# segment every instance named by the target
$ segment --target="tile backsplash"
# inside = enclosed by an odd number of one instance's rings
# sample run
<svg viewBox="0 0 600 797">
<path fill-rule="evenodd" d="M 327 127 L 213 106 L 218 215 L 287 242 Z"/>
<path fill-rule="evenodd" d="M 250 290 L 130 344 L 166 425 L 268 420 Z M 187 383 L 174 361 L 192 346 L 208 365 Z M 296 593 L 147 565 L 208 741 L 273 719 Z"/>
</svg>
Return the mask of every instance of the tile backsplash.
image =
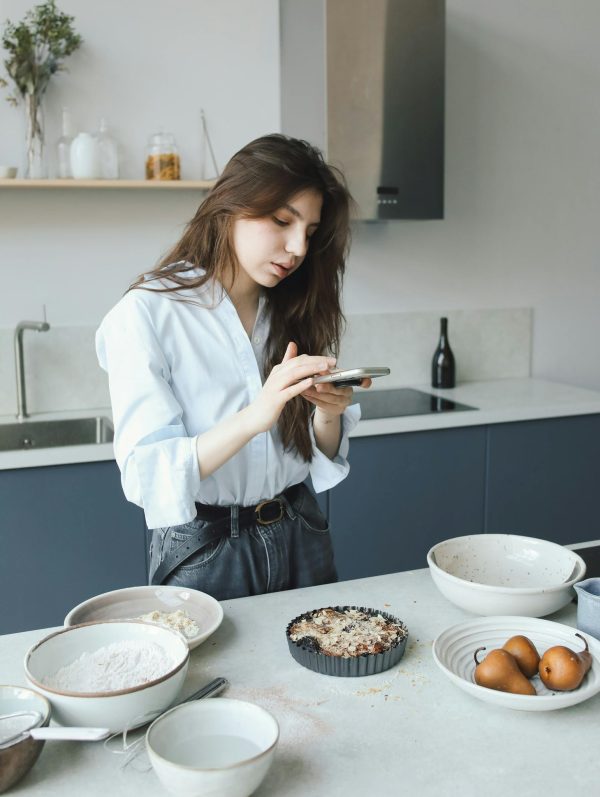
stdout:
<svg viewBox="0 0 600 797">
<path fill-rule="evenodd" d="M 71 410 L 88 409 L 110 406 L 107 375 L 99 367 L 95 352 L 95 326 L 52 326 L 48 332 L 25 331 L 23 338 L 27 405 L 29 414 L 59 410 Z M 16 414 L 16 385 L 13 338 L 14 330 L 0 329 L 0 415 Z"/>
<path fill-rule="evenodd" d="M 48 333 L 24 332 L 24 343 L 27 404 L 30 413 L 101 408 L 110 406 L 106 374 L 98 367 L 94 346 L 95 326 L 52 326 Z M 390 376 L 374 383 L 377 388 L 389 388 L 429 382 L 432 356 L 438 341 L 440 312 L 414 312 L 348 316 L 346 333 L 343 340 L 339 360 L 339 366 L 387 365 L 391 370 Z M 456 358 L 457 382 L 507 378 L 530 377 L 533 311 L 529 308 L 506 309 L 453 311 L 445 313 L 449 320 L 449 340 Z M 14 329 L 0 328 L 0 416 L 16 413 L 16 389 L 13 340 Z"/>
<path fill-rule="evenodd" d="M 510 378 L 528 378 L 531 374 L 531 360 L 533 312 L 531 308 L 470 310 L 433 313 L 429 312 L 397 313 L 347 316 L 347 331 L 343 339 L 338 364 L 344 367 L 371 365 L 390 366 L 391 372 L 387 378 L 374 381 L 374 387 L 385 389 L 430 382 L 432 358 L 439 339 L 439 319 L 444 314 L 448 319 L 448 338 L 455 357 L 457 382 L 461 382 Z"/>
</svg>

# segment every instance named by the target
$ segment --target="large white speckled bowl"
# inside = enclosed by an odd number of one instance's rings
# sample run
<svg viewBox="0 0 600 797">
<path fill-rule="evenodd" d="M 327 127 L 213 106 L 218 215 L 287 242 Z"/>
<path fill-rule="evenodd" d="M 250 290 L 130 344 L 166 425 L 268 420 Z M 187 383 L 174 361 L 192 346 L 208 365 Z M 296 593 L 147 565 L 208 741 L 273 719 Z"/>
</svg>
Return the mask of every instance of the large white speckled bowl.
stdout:
<svg viewBox="0 0 600 797">
<path fill-rule="evenodd" d="M 541 617 L 556 611 L 566 605 L 574 596 L 573 585 L 585 576 L 586 565 L 582 558 L 574 552 L 560 545 L 540 539 L 508 534 L 480 534 L 453 538 L 434 545 L 428 553 L 427 560 L 431 575 L 438 589 L 450 601 L 461 608 L 478 615 L 514 615 Z"/>
</svg>

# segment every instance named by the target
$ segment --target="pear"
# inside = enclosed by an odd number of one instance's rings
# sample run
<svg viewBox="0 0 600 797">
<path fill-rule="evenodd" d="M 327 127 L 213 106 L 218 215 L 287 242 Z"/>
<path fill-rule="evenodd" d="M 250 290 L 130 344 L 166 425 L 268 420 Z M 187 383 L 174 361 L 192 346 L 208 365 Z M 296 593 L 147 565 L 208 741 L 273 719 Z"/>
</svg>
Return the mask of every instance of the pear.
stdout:
<svg viewBox="0 0 600 797">
<path fill-rule="evenodd" d="M 547 650 L 542 657 L 539 664 L 539 674 L 542 681 L 547 688 L 556 691 L 571 691 L 578 688 L 592 665 L 592 658 L 587 641 L 580 633 L 574 634 L 584 641 L 585 648 L 580 654 L 565 646 L 554 646 Z"/>
<path fill-rule="evenodd" d="M 531 678 L 538 673 L 538 668 L 540 660 L 539 653 L 530 639 L 522 635 L 517 635 L 512 637 L 503 645 L 503 649 L 511 653 L 516 660 L 520 670 L 527 678 Z"/>
<path fill-rule="evenodd" d="M 535 689 L 521 671 L 516 660 L 512 654 L 503 649 L 492 649 L 480 663 L 477 658 L 477 654 L 486 648 L 482 647 L 475 650 L 474 657 L 476 665 L 474 676 L 475 682 L 481 686 L 496 690 L 518 694 L 536 695 Z"/>
</svg>

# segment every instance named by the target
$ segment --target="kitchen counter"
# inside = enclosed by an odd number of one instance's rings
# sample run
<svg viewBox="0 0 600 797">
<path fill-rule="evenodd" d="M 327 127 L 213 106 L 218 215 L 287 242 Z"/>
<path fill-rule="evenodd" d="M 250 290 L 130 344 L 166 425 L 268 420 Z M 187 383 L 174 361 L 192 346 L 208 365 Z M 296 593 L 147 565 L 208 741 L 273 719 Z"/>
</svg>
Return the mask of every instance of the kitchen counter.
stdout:
<svg viewBox="0 0 600 797">
<path fill-rule="evenodd" d="M 597 752 L 592 740 L 598 733 L 599 694 L 575 707 L 549 712 L 525 712 L 499 708 L 471 697 L 454 686 L 435 665 L 431 655 L 432 641 L 443 629 L 474 617 L 446 602 L 433 585 L 428 569 L 223 602 L 225 617 L 221 628 L 193 653 L 183 694 L 188 694 L 219 674 L 232 682 L 225 696 L 251 701 L 271 711 L 280 723 L 281 737 L 275 761 L 256 797 L 324 795 L 331 797 L 402 794 L 430 796 L 501 797 L 511 794 L 527 797 L 597 790 Z M 320 676 L 298 665 L 288 653 L 284 630 L 289 620 L 306 610 L 334 604 L 357 604 L 385 610 L 404 620 L 410 633 L 406 654 L 397 666 L 380 675 L 349 679 Z M 55 797 L 75 795 L 120 797 L 140 793 L 148 797 L 165 794 L 154 773 L 120 768 L 120 758 L 103 749 L 102 743 L 47 742 L 37 765 L 11 793 Z M 0 638 L 0 669 L 3 683 L 25 684 L 22 662 L 26 650 L 48 631 L 33 631 Z M 547 619 L 574 625 L 576 612 L 572 604 Z M 146 764 L 145 754 L 137 765 Z"/>
<path fill-rule="evenodd" d="M 458 384 L 454 389 L 434 389 L 427 385 L 411 385 L 415 389 L 474 407 L 474 410 L 445 412 L 368 420 L 361 421 L 350 436 L 357 437 L 491 424 L 600 413 L 600 392 L 536 379 L 504 379 Z"/>
<path fill-rule="evenodd" d="M 491 424 L 600 413 L 600 392 L 534 379 L 504 379 L 487 381 L 463 383 L 452 389 L 434 389 L 427 385 L 410 385 L 415 389 L 472 406 L 478 409 L 456 412 L 448 412 L 360 421 L 350 437 L 358 437 Z M 113 444 L 100 444 L 25 450 L 13 452 L 0 452 L 0 470 L 9 469 L 107 460 L 114 459 Z M 32 416 L 31 420 L 40 420 L 103 415 L 112 418 L 111 408 L 100 408 L 91 410 L 49 413 Z M 0 423 L 14 423 L 14 416 L 0 416 Z M 375 389 L 385 389 L 385 379 L 375 381 Z"/>
</svg>

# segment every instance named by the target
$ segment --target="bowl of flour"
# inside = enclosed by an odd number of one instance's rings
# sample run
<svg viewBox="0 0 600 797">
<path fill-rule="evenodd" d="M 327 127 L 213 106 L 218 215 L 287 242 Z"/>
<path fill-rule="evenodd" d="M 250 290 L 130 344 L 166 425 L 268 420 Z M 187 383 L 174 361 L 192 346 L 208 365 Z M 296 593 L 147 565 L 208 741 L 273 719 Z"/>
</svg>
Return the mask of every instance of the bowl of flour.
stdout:
<svg viewBox="0 0 600 797">
<path fill-rule="evenodd" d="M 32 687 L 42 693 L 52 703 L 52 717 L 58 724 L 73 726 L 106 727 L 115 732 L 144 724 L 172 704 L 181 690 L 189 662 L 189 649 L 184 637 L 172 629 L 139 621 L 117 621 L 88 622 L 64 629 L 47 636 L 30 648 L 24 662 L 26 677 Z"/>
</svg>

